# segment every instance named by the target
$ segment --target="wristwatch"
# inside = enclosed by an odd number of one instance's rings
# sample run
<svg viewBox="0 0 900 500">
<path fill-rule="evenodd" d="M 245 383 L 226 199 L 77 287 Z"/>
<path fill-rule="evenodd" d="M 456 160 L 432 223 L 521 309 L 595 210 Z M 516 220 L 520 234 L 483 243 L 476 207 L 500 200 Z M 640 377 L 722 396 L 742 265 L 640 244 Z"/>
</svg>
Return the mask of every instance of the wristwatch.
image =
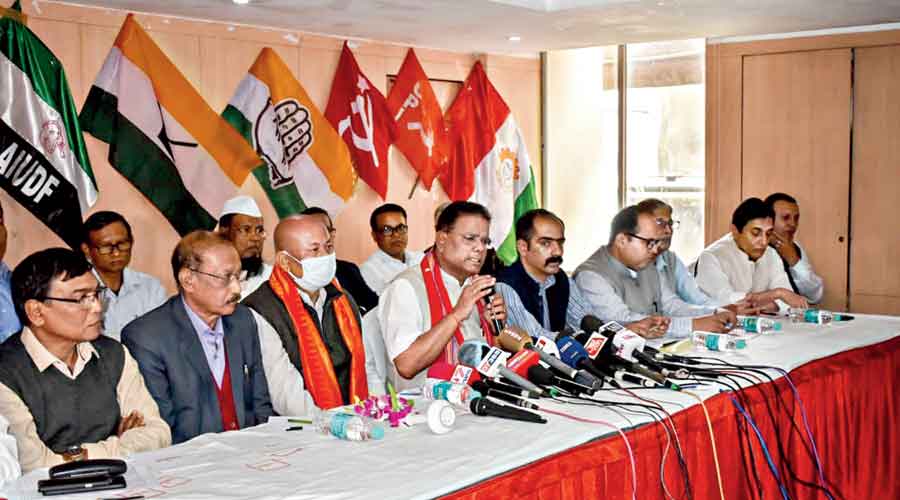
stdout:
<svg viewBox="0 0 900 500">
<path fill-rule="evenodd" d="M 81 461 L 87 459 L 87 450 L 79 445 L 68 447 L 62 454 L 62 456 L 65 462 Z"/>
</svg>

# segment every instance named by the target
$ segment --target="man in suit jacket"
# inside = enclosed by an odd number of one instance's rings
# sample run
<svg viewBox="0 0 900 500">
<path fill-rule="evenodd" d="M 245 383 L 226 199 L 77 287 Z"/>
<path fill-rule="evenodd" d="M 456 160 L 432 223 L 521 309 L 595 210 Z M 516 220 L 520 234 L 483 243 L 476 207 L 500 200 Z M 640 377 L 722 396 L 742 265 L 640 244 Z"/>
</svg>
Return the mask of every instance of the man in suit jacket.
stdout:
<svg viewBox="0 0 900 500">
<path fill-rule="evenodd" d="M 122 339 L 137 361 L 148 388 L 159 407 L 161 415 L 171 427 L 173 443 L 179 443 L 204 433 L 238 429 L 264 423 L 273 413 L 262 362 L 256 323 L 248 309 L 238 304 L 240 297 L 240 259 L 232 244 L 221 236 L 207 231 L 195 231 L 184 237 L 173 252 L 172 267 L 180 293 L 156 309 L 129 324 L 123 331 Z"/>
</svg>

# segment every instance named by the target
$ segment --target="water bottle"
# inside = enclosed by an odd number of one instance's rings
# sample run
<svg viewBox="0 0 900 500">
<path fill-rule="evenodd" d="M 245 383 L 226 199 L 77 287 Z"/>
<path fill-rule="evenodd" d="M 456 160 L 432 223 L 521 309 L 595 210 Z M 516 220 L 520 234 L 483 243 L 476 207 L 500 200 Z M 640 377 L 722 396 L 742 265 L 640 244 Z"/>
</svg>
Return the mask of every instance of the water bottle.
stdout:
<svg viewBox="0 0 900 500">
<path fill-rule="evenodd" d="M 435 379 L 428 379 L 422 390 L 424 398 L 428 400 L 443 400 L 455 405 L 463 406 L 467 408 L 471 400 L 482 396 L 479 392 L 464 384 L 458 384 L 447 381 Z"/>
<path fill-rule="evenodd" d="M 749 333 L 758 333 L 762 334 L 774 332 L 778 332 L 782 330 L 782 326 L 780 322 L 769 318 L 753 316 L 738 316 L 738 322 L 740 327 Z"/>
<path fill-rule="evenodd" d="M 356 441 L 378 440 L 384 438 L 384 426 L 379 422 L 359 415 L 339 412 L 328 412 L 320 411 L 314 417 L 314 427 L 322 434 L 331 435 L 343 440 Z"/>
<path fill-rule="evenodd" d="M 798 323 L 801 322 L 826 325 L 831 323 L 834 319 L 834 313 L 826 310 L 817 309 L 789 308 L 789 315 L 792 322 Z"/>
<path fill-rule="evenodd" d="M 746 339 L 732 335 L 712 333 L 710 332 L 697 331 L 693 333 L 692 340 L 694 345 L 710 351 L 721 351 L 726 352 L 739 350 L 746 348 Z"/>
</svg>

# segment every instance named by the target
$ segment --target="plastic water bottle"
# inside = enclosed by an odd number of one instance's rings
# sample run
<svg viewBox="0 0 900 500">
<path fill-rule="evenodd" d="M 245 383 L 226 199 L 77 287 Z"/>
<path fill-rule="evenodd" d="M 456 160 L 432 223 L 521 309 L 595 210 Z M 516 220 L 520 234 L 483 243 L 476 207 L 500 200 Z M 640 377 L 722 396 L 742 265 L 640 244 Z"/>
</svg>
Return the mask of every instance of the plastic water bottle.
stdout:
<svg viewBox="0 0 900 500">
<path fill-rule="evenodd" d="M 782 326 L 780 322 L 769 318 L 753 316 L 739 316 L 738 319 L 739 326 L 747 332 L 750 333 L 758 333 L 763 334 L 767 333 L 778 332 L 782 330 Z"/>
<path fill-rule="evenodd" d="M 834 319 L 834 313 L 826 310 L 817 309 L 789 308 L 789 316 L 792 322 L 798 323 L 802 322 L 827 325 L 831 323 Z"/>
<path fill-rule="evenodd" d="M 746 347 L 746 339 L 733 335 L 712 333 L 710 332 L 697 331 L 693 333 L 692 340 L 694 345 L 710 351 L 721 351 L 725 352 L 743 349 Z"/>
<path fill-rule="evenodd" d="M 381 423 L 359 415 L 339 412 L 318 412 L 314 417 L 314 427 L 322 434 L 331 435 L 343 440 L 356 441 L 378 440 L 384 438 L 384 428 Z"/>
<path fill-rule="evenodd" d="M 467 408 L 471 400 L 482 396 L 479 392 L 464 384 L 458 384 L 442 380 L 428 379 L 422 390 L 424 398 L 428 400 L 443 400 L 455 405 L 463 406 Z"/>
</svg>

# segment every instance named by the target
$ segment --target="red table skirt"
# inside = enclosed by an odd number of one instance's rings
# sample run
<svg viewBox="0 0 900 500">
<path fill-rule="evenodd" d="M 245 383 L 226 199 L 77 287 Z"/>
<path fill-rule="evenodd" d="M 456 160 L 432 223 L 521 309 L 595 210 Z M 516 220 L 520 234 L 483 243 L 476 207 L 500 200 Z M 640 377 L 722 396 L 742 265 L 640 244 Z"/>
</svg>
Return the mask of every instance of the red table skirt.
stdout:
<svg viewBox="0 0 900 500">
<path fill-rule="evenodd" d="M 801 395 L 828 484 L 835 498 L 850 500 L 900 500 L 900 346 L 900 337 L 879 344 L 842 353 L 798 367 L 790 374 Z M 630 465 L 623 440 L 616 435 L 570 449 L 453 493 L 445 498 L 464 499 L 530 498 L 537 499 L 630 499 L 632 494 Z M 821 491 L 802 483 L 817 484 L 816 473 L 798 405 L 786 380 L 780 379 L 774 383 L 761 384 L 745 390 L 747 409 L 755 420 L 782 475 L 791 499 L 828 498 Z M 725 496 L 728 500 L 761 498 L 776 499 L 783 498 L 752 430 L 738 432 L 743 420 L 728 394 L 719 394 L 706 402 L 714 430 Z M 683 448 L 695 499 L 719 499 L 719 491 L 709 436 L 701 408 L 696 406 L 673 416 Z M 656 423 L 626 432 L 634 452 L 638 480 L 637 499 L 666 499 L 660 484 L 660 463 L 666 440 L 661 424 Z M 665 475 L 669 490 L 677 498 L 684 498 L 682 475 L 673 450 L 669 452 Z M 778 424 L 784 455 L 778 451 L 774 419 Z M 789 462 L 796 479 L 786 469 Z M 784 404 L 777 404 L 776 392 Z"/>
</svg>

